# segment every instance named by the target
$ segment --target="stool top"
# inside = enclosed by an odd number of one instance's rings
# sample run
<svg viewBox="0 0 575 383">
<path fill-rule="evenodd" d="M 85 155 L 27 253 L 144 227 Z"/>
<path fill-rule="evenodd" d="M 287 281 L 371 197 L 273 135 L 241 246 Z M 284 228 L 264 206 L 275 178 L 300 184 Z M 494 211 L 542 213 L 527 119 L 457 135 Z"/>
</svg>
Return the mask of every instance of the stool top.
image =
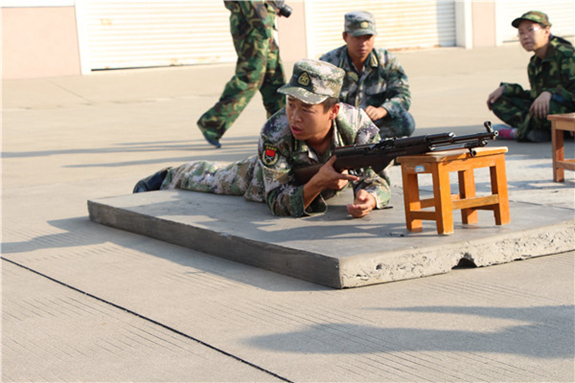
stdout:
<svg viewBox="0 0 575 383">
<path fill-rule="evenodd" d="M 567 121 L 575 121 L 575 111 L 574 113 L 556 114 L 548 115 L 547 118 L 548 120 Z"/>
<path fill-rule="evenodd" d="M 468 149 L 456 149 L 431 152 L 419 155 L 405 156 L 398 157 L 397 160 L 400 163 L 421 163 L 436 162 L 449 161 L 461 159 L 487 156 L 500 154 L 508 152 L 508 147 L 477 147 L 479 148 L 474 148 L 476 155 L 472 157 Z"/>
</svg>

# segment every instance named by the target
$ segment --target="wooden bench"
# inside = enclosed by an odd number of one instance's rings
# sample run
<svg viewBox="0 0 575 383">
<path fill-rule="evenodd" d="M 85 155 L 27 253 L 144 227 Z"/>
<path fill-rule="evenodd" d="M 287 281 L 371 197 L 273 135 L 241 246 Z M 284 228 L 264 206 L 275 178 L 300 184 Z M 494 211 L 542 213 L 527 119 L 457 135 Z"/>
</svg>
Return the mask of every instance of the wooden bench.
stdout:
<svg viewBox="0 0 575 383">
<path fill-rule="evenodd" d="M 453 234 L 453 210 L 461 209 L 463 224 L 477 223 L 477 209 L 493 210 L 496 225 L 502 225 L 510 222 L 507 181 L 506 177 L 505 160 L 506 147 L 484 148 L 475 148 L 473 157 L 467 149 L 439 151 L 420 155 L 398 157 L 397 161 L 401 163 L 405 211 L 407 230 L 417 232 L 422 230 L 422 220 L 435 220 L 438 234 Z M 489 167 L 491 183 L 491 195 L 480 197 L 476 196 L 474 169 Z M 418 178 L 419 174 L 432 174 L 434 197 L 421 200 L 420 196 Z M 458 171 L 459 194 L 451 194 L 449 172 Z M 434 207 L 433 211 L 423 209 Z"/>
<path fill-rule="evenodd" d="M 553 181 L 558 182 L 564 182 L 564 169 L 571 170 L 571 171 L 575 170 L 575 159 L 565 159 L 564 154 L 564 131 L 568 131 L 575 132 L 575 113 L 569 113 L 565 114 L 560 114 L 550 115 L 546 118 L 551 121 L 552 127 L 552 148 L 553 170 Z"/>
</svg>

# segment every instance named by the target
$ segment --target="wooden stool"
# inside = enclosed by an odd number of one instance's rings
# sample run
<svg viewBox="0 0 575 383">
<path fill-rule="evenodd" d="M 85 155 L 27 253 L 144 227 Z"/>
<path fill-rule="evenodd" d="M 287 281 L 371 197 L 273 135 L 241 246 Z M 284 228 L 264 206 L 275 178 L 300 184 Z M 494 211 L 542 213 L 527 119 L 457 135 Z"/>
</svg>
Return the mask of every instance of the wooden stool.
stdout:
<svg viewBox="0 0 575 383">
<path fill-rule="evenodd" d="M 552 147 L 553 169 L 553 181 L 558 182 L 564 182 L 564 169 L 571 170 L 571 171 L 575 170 L 575 159 L 565 159 L 564 154 L 564 140 L 563 131 L 570 131 L 575 132 L 575 113 L 568 113 L 566 114 L 562 114 L 550 115 L 546 118 L 551 121 L 552 127 Z"/>
<path fill-rule="evenodd" d="M 420 155 L 398 157 L 397 161 L 401 163 L 406 221 L 407 230 L 417 232 L 422 230 L 422 220 L 431 220 L 436 221 L 438 234 L 453 234 L 453 210 L 460 209 L 463 223 L 467 224 L 477 222 L 477 209 L 493 210 L 496 224 L 501 225 L 510 223 L 507 181 L 506 177 L 505 160 L 506 147 L 484 148 L 475 148 L 476 155 L 472 156 L 467 149 L 448 150 L 428 153 Z M 474 169 L 489 167 L 490 171 L 492 196 L 476 197 Z M 418 174 L 432 174 L 434 198 L 421 200 L 419 191 Z M 451 187 L 449 177 L 449 172 L 458 171 L 459 189 L 459 194 L 451 194 Z M 430 207 L 434 207 L 435 211 L 425 211 L 421 210 Z"/>
</svg>

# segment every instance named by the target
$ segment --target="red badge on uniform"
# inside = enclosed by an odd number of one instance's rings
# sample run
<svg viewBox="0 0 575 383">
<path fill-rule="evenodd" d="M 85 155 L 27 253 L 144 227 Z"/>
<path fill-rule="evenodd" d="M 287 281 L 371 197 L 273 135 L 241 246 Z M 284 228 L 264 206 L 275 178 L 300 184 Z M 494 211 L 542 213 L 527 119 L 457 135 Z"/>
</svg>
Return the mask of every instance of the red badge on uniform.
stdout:
<svg viewBox="0 0 575 383">
<path fill-rule="evenodd" d="M 263 164 L 269 167 L 274 165 L 278 162 L 279 156 L 277 150 L 277 148 L 273 145 L 268 143 L 264 143 L 261 158 Z"/>
</svg>

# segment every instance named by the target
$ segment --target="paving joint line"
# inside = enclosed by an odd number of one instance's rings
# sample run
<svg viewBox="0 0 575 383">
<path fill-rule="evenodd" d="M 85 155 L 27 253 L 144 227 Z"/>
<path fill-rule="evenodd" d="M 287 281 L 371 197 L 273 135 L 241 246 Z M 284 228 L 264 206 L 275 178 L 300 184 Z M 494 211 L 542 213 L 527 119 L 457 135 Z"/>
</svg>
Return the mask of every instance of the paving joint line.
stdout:
<svg viewBox="0 0 575 383">
<path fill-rule="evenodd" d="M 230 353 L 178 330 L 148 317 L 141 315 L 136 312 L 104 299 L 65 283 L 22 264 L 6 258 L 2 256 L 0 259 L 47 279 L 60 285 L 87 296 L 98 301 L 106 304 L 142 319 L 188 339 L 196 342 L 217 352 L 240 362 L 265 373 L 285 382 L 292 383 L 294 382 L 262 367 L 252 363 L 240 357 Z"/>
</svg>

